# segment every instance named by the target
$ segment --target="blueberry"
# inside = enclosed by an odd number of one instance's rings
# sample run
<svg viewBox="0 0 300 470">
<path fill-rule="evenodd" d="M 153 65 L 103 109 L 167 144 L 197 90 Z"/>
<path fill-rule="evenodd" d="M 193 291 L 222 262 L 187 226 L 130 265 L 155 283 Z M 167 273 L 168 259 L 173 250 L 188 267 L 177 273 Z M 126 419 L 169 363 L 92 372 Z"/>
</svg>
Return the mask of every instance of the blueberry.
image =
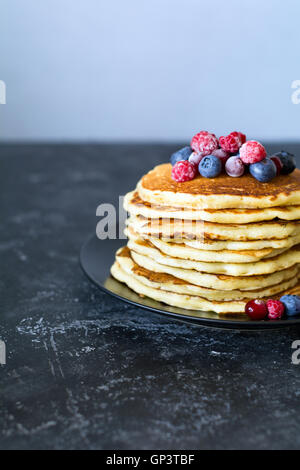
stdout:
<svg viewBox="0 0 300 470">
<path fill-rule="evenodd" d="M 296 163 L 295 160 L 294 155 L 290 153 L 285 151 L 281 151 L 274 154 L 274 156 L 278 156 L 281 161 L 283 165 L 282 169 L 281 170 L 281 174 L 288 174 L 294 171 L 296 167 Z"/>
<path fill-rule="evenodd" d="M 198 169 L 199 169 L 199 173 L 204 177 L 209 178 L 213 178 L 217 176 L 221 173 L 222 169 L 222 165 L 221 160 L 217 157 L 213 155 L 208 155 L 203 158 L 200 163 Z"/>
<path fill-rule="evenodd" d="M 276 175 L 277 171 L 276 166 L 272 160 L 268 158 L 265 158 L 259 162 L 251 164 L 250 163 L 249 170 L 251 174 L 251 175 L 259 181 L 262 182 L 267 182 L 273 179 Z"/>
<path fill-rule="evenodd" d="M 285 308 L 285 312 L 287 316 L 294 316 L 300 314 L 300 297 L 296 295 L 285 295 L 280 298 L 280 301 L 284 304 Z"/>
<path fill-rule="evenodd" d="M 226 161 L 225 168 L 227 174 L 232 177 L 239 177 L 243 175 L 245 170 L 245 167 L 242 161 L 239 156 L 232 156 Z"/>
<path fill-rule="evenodd" d="M 188 160 L 193 151 L 190 146 L 187 146 L 177 151 L 171 155 L 170 160 L 170 161 L 173 167 L 178 161 L 183 161 Z"/>
</svg>

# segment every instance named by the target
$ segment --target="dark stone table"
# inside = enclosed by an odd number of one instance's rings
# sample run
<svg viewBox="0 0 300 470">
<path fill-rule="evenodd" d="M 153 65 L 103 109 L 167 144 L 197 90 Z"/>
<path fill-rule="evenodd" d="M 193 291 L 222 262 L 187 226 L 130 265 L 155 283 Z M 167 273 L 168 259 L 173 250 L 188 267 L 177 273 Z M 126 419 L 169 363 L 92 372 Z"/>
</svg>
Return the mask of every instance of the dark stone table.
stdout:
<svg viewBox="0 0 300 470">
<path fill-rule="evenodd" d="M 0 366 L 0 449 L 181 449 L 300 448 L 300 366 L 291 364 L 292 342 L 300 337 L 300 330 L 296 328 L 260 332 L 228 331 L 183 324 L 123 303 L 101 292 L 85 278 L 78 264 L 78 254 L 82 243 L 95 230 L 97 219 L 95 215 L 96 207 L 103 202 L 117 203 L 119 194 L 124 194 L 133 187 L 140 176 L 155 164 L 166 161 L 177 145 L 1 145 L 0 149 L 1 217 L 0 339 L 5 341 L 7 349 L 7 364 Z M 300 147 L 291 145 L 284 148 L 296 151 Z"/>
</svg>

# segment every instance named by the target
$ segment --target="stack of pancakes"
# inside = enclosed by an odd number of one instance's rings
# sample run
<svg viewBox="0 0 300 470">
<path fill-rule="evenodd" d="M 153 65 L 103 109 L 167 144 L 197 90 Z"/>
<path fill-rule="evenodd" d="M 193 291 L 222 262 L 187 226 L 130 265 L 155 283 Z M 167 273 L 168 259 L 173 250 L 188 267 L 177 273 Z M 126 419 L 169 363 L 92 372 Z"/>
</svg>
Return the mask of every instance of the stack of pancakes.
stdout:
<svg viewBox="0 0 300 470">
<path fill-rule="evenodd" d="M 140 180 L 135 191 L 128 193 L 125 198 L 125 207 L 129 214 L 126 230 L 128 244 L 117 252 L 115 262 L 111 269 L 112 275 L 139 294 L 173 306 L 202 311 L 212 311 L 222 314 L 238 314 L 243 312 L 248 301 L 255 298 L 278 298 L 285 293 L 299 293 L 300 233 L 300 171 L 296 170 L 289 175 L 280 175 L 268 183 L 261 183 L 248 174 L 235 179 L 224 174 L 212 179 L 197 177 L 192 181 L 177 183 L 171 177 L 171 164 L 164 164 L 156 167 Z"/>
</svg>

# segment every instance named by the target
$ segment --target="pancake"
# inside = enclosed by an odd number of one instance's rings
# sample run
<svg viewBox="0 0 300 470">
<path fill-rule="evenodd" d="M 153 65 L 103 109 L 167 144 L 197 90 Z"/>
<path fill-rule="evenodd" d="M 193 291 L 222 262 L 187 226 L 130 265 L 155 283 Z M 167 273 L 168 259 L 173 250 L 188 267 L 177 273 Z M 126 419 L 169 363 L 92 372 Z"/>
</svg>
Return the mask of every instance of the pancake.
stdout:
<svg viewBox="0 0 300 470">
<path fill-rule="evenodd" d="M 184 308 L 189 310 L 212 311 L 221 314 L 236 314 L 243 313 L 245 308 L 246 300 L 242 301 L 211 301 L 199 296 L 195 296 L 187 295 L 166 291 L 162 289 L 157 289 L 144 284 L 137 279 L 126 273 L 121 267 L 118 262 L 115 262 L 111 268 L 112 275 L 118 280 L 126 284 L 130 288 L 142 296 L 147 296 L 158 301 L 165 303 L 172 306 Z M 299 291 L 299 285 L 298 284 L 291 290 L 294 294 Z"/>
<path fill-rule="evenodd" d="M 161 273 L 168 274 L 194 285 L 211 288 L 218 290 L 230 290 L 253 291 L 258 289 L 272 286 L 293 278 L 298 275 L 298 264 L 290 268 L 267 275 L 253 276 L 232 276 L 200 272 L 195 270 L 179 268 L 167 265 L 161 264 L 155 260 L 139 253 L 131 251 L 131 256 L 135 263 L 155 273 Z"/>
<path fill-rule="evenodd" d="M 274 239 L 261 240 L 239 241 L 226 240 L 222 241 L 214 240 L 209 240 L 207 239 L 203 241 L 197 240 L 184 240 L 168 239 L 162 238 L 161 240 L 166 242 L 181 243 L 185 242 L 185 245 L 198 249 L 212 250 L 216 251 L 223 250 L 233 250 L 231 251 L 239 250 L 243 251 L 248 250 L 259 250 L 267 248 L 278 249 L 287 249 L 291 247 L 300 243 L 300 232 L 298 235 L 285 238 L 280 240 Z"/>
<path fill-rule="evenodd" d="M 229 208 L 246 209 L 252 209 L 281 206 L 299 205 L 300 199 L 300 171 L 297 169 L 288 175 L 281 175 L 277 176 L 271 181 L 267 183 L 261 183 L 254 178 L 248 173 L 238 178 L 233 178 L 225 174 L 222 174 L 215 178 L 205 178 L 199 175 L 193 180 L 182 183 L 175 182 L 171 177 L 171 164 L 168 163 L 157 166 L 142 178 L 137 185 L 138 194 L 142 200 L 161 205 L 167 205 L 197 209 L 224 209 Z"/>
<path fill-rule="evenodd" d="M 201 296 L 208 300 L 213 300 L 217 301 L 224 300 L 242 300 L 246 299 L 271 297 L 296 285 L 298 281 L 298 276 L 294 276 L 284 282 L 268 287 L 252 291 L 242 291 L 238 290 L 224 291 L 207 288 L 194 285 L 168 274 L 154 272 L 142 267 L 135 263 L 131 257 L 130 250 L 126 246 L 116 252 L 116 259 L 122 269 L 129 275 L 146 285 L 155 289 L 162 289 L 167 291 L 179 293 L 187 295 L 194 295 Z"/>
<path fill-rule="evenodd" d="M 279 249 L 267 248 L 259 250 L 223 250 L 215 251 L 196 248 L 189 246 L 182 241 L 174 244 L 172 241 L 166 242 L 158 238 L 146 236 L 143 236 L 142 239 L 148 241 L 162 252 L 172 257 L 210 262 L 218 262 L 241 263 L 254 262 L 258 260 L 275 256 L 287 250 L 285 249 Z M 132 230 L 129 226 L 125 231 L 125 233 L 132 241 L 138 241 L 141 237 Z"/>
<path fill-rule="evenodd" d="M 161 217 L 168 218 L 194 220 L 200 220 L 217 223 L 236 224 L 242 224 L 255 222 L 272 220 L 276 218 L 284 220 L 295 220 L 300 218 L 300 205 L 281 207 L 273 207 L 258 209 L 224 209 L 220 210 L 214 209 L 199 209 L 199 210 L 153 204 L 142 200 L 139 196 L 137 191 L 132 191 L 125 196 L 124 201 L 124 208 L 132 215 L 141 215 L 147 218 L 159 218 Z"/>
<path fill-rule="evenodd" d="M 131 226 L 135 232 L 144 235 L 161 238 L 166 238 L 198 240 L 204 241 L 205 239 L 214 240 L 230 240 L 241 241 L 275 239 L 283 239 L 300 234 L 300 221 L 282 221 L 280 220 L 247 224 L 218 224 L 209 222 L 174 219 L 148 219 L 141 216 L 134 216 L 127 219 L 127 224 Z"/>
<path fill-rule="evenodd" d="M 202 272 L 217 274 L 223 274 L 233 276 L 254 276 L 258 275 L 269 274 L 291 267 L 300 262 L 300 245 L 297 245 L 289 250 L 272 258 L 261 260 L 256 262 L 242 263 L 204 262 L 178 258 L 174 258 L 163 253 L 152 245 L 151 243 L 141 239 L 136 241 L 129 239 L 128 244 L 129 249 L 140 254 L 147 256 L 161 264 L 179 268 L 194 270 Z"/>
<path fill-rule="evenodd" d="M 147 296 L 153 299 L 167 304 L 173 306 L 183 308 L 190 310 L 213 311 L 220 314 L 230 312 L 230 314 L 237 313 L 235 314 L 242 313 L 244 310 L 246 301 L 234 301 L 224 302 L 210 301 L 198 296 L 185 295 L 153 288 L 142 283 L 138 280 L 125 272 L 121 267 L 118 262 L 115 262 L 111 268 L 111 274 L 118 280 L 126 284 L 130 288 L 142 296 Z"/>
<path fill-rule="evenodd" d="M 259 250 L 226 250 L 216 251 L 202 250 L 187 246 L 183 243 L 174 244 L 171 242 L 167 243 L 157 238 L 150 237 L 149 240 L 152 245 L 159 249 L 163 253 L 172 257 L 200 261 L 215 263 L 215 262 L 228 263 L 244 263 L 255 262 L 263 259 L 267 259 L 278 255 L 288 250 L 284 249 L 277 249 L 267 248 Z"/>
</svg>

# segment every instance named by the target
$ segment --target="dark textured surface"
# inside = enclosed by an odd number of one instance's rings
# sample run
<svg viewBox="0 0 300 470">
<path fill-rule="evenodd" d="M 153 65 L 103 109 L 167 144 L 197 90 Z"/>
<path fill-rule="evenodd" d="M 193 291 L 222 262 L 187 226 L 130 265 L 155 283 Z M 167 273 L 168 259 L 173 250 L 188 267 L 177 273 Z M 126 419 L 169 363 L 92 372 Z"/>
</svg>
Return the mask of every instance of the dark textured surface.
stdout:
<svg viewBox="0 0 300 470">
<path fill-rule="evenodd" d="M 118 196 L 133 188 L 138 178 L 154 164 L 165 161 L 176 146 L 111 145 L 25 146 L 2 145 L 0 149 L 1 211 L 1 268 L 0 291 L 1 307 L 0 338 L 7 344 L 7 364 L 0 367 L 0 448 L 142 449 L 225 448 L 300 448 L 300 367 L 291 363 L 292 341 L 300 338 L 300 330 L 296 328 L 261 332 L 245 332 L 218 330 L 182 324 L 127 305 L 101 292 L 85 278 L 78 265 L 78 254 L 81 244 L 96 227 L 96 206 L 103 202 L 117 202 Z M 286 150 L 297 150 L 297 145 L 285 146 Z"/>
</svg>

